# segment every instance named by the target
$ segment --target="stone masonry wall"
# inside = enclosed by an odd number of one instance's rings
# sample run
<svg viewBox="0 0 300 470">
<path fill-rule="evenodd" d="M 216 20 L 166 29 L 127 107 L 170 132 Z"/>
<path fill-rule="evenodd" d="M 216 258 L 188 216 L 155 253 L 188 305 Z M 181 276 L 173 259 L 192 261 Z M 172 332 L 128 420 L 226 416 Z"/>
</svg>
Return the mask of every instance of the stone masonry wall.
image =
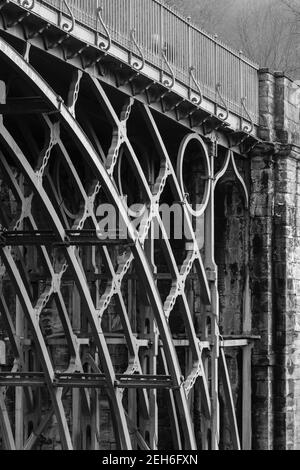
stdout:
<svg viewBox="0 0 300 470">
<path fill-rule="evenodd" d="M 300 88 L 281 73 L 271 74 L 266 68 L 260 72 L 260 137 L 266 142 L 256 148 L 252 156 L 251 236 L 252 240 L 252 268 L 253 314 L 254 334 L 261 334 L 261 341 L 255 346 L 253 364 L 253 389 L 254 411 L 253 421 L 254 437 L 253 448 L 264 449 L 300 449 L 300 220 L 299 216 L 300 200 L 300 118 Z"/>
</svg>

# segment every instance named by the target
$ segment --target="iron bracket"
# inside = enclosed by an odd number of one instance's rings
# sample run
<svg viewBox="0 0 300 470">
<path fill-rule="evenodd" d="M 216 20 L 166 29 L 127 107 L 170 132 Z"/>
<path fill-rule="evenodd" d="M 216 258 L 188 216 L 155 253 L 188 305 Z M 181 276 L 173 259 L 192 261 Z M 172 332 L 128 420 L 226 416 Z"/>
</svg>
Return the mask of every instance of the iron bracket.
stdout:
<svg viewBox="0 0 300 470">
<path fill-rule="evenodd" d="M 229 144 L 229 148 L 231 148 L 242 145 L 249 137 L 249 135 L 245 135 L 244 132 L 240 131 L 236 132 L 234 132 L 228 136 Z M 236 135 L 236 140 L 235 140 L 231 137 L 235 137 Z"/>
<path fill-rule="evenodd" d="M 38 36 L 43 34 L 43 33 L 51 27 L 50 23 L 46 23 L 46 24 L 32 32 L 27 31 L 24 25 L 24 35 L 27 41 L 34 38 Z"/>
<path fill-rule="evenodd" d="M 211 121 L 211 125 L 209 128 L 205 126 L 205 123 L 210 120 L 208 119 L 214 118 L 214 116 L 210 116 L 209 118 L 204 120 L 204 122 L 200 125 L 203 125 L 203 129 L 204 135 L 206 135 L 210 134 L 214 131 L 216 131 L 222 127 L 224 123 L 222 121 L 214 124 Z"/>
<path fill-rule="evenodd" d="M 67 33 L 63 34 L 58 40 L 52 42 L 48 42 L 46 38 L 46 36 L 44 40 L 45 45 L 45 49 L 48 51 L 49 50 L 57 47 L 61 45 L 63 45 L 61 44 L 71 36 Z"/>
<path fill-rule="evenodd" d="M 26 19 L 30 14 L 29 10 L 28 12 L 27 10 L 25 13 L 18 17 L 18 19 L 12 22 L 8 23 L 4 17 L 3 15 L 3 21 L 5 30 L 15 26 L 22 23 L 24 19 Z"/>
<path fill-rule="evenodd" d="M 157 84 L 157 82 L 155 81 L 153 81 L 145 87 L 143 91 L 146 95 L 147 101 L 149 105 L 151 105 L 153 101 L 151 101 L 151 97 L 150 96 L 149 91 L 151 87 Z"/>
<path fill-rule="evenodd" d="M 131 88 L 132 97 L 133 96 L 137 96 L 136 95 L 140 94 L 141 90 L 135 88 L 134 83 L 134 79 L 138 77 L 139 75 L 139 73 L 135 73 L 137 74 L 132 75 L 129 79 L 128 81 Z"/>
<path fill-rule="evenodd" d="M 201 126 L 205 124 L 208 120 L 212 118 L 212 115 L 209 115 L 204 118 L 202 117 L 200 120 L 196 121 L 193 122 L 193 114 L 195 113 L 193 113 L 189 116 L 190 126 L 192 128 L 193 130 L 193 128 Z M 198 110 L 199 109 L 195 110 L 198 111 Z"/>
<path fill-rule="evenodd" d="M 81 56 L 82 66 L 84 70 L 85 70 L 96 65 L 98 65 L 100 69 L 100 63 L 104 56 L 102 52 L 101 55 L 99 55 L 93 59 L 90 60 L 85 62 L 83 56 Z M 102 75 L 100 76 L 104 76 L 103 70 L 99 70 L 99 73 Z"/>
<path fill-rule="evenodd" d="M 255 147 L 259 145 L 259 142 L 257 141 L 255 141 L 246 148 L 246 144 L 247 139 L 244 140 L 246 141 L 239 145 L 242 145 L 242 154 L 245 155 L 249 154 L 253 149 L 254 151 Z M 246 137 L 249 138 L 249 136 Z"/>
<path fill-rule="evenodd" d="M 168 112 L 167 111 L 167 110 L 164 103 L 164 98 L 171 92 L 171 88 L 169 88 L 161 94 L 157 100 L 158 101 L 160 101 L 163 114 L 164 113 Z"/>
<path fill-rule="evenodd" d="M 179 121 L 182 120 L 187 119 L 191 119 L 193 115 L 199 111 L 199 108 L 197 106 L 193 105 L 194 106 L 192 110 L 191 110 L 179 117 Z"/>
<path fill-rule="evenodd" d="M 133 88 L 132 83 L 140 74 L 140 72 L 139 71 L 135 71 L 134 73 L 126 77 L 119 77 L 115 72 L 116 80 L 116 85 L 118 88 L 125 85 L 129 84 L 131 86 L 131 90 L 133 94 Z M 126 69 L 122 67 L 120 67 L 120 70 L 124 70 Z"/>
<path fill-rule="evenodd" d="M 168 112 L 176 110 L 176 113 L 178 113 L 178 108 L 182 103 L 186 101 L 185 98 L 180 98 L 177 102 L 166 109 L 165 108 L 165 112 Z"/>
<path fill-rule="evenodd" d="M 91 46 L 88 44 L 84 44 L 81 48 L 75 51 L 68 55 L 65 50 L 64 52 L 65 60 L 67 61 L 72 59 L 76 56 L 81 56 L 83 52 L 89 48 Z"/>
</svg>

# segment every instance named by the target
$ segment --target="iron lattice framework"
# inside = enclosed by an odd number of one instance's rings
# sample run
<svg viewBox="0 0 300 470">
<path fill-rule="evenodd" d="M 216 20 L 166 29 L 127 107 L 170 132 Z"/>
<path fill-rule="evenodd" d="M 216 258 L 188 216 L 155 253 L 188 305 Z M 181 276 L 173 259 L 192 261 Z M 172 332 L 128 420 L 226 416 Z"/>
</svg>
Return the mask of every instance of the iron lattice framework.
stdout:
<svg viewBox="0 0 300 470">
<path fill-rule="evenodd" d="M 0 140 L 1 144 L 0 163 L 2 179 L 9 201 L 1 206 L 1 318 L 8 336 L 10 358 L 0 375 L 0 418 L 3 441 L 7 449 L 32 449 L 50 425 L 57 425 L 59 440 L 63 449 L 101 447 L 101 417 L 104 408 L 111 422 L 116 446 L 121 449 L 156 449 L 162 446 L 161 429 L 170 429 L 174 449 L 218 448 L 220 438 L 219 383 L 221 379 L 233 447 L 239 449 L 241 445 L 224 349 L 226 345 L 219 332 L 218 273 L 214 255 L 215 189 L 230 167 L 248 205 L 248 192 L 232 151 L 227 150 L 222 168 L 215 170 L 218 143 L 213 131 L 204 141 L 198 134 L 184 132 L 180 144 L 171 155 L 167 148 L 160 120 L 146 105 L 117 91 L 113 94 L 99 80 L 75 70 L 64 102 L 28 61 L 6 42 L 0 38 L 1 63 L 6 64 L 2 77 Z M 196 148 L 201 166 L 202 193 L 198 211 L 185 194 L 184 163 L 190 147 Z M 169 235 L 160 211 L 160 203 L 181 205 L 186 238 L 178 244 Z M 117 235 L 126 232 L 126 238 L 114 237 L 102 240 L 98 232 L 99 225 L 98 208 L 101 203 L 114 205 L 117 215 Z M 37 96 L 40 102 L 25 121 L 14 121 L 17 105 L 8 101 L 12 92 L 18 91 L 18 98 L 31 104 Z M 191 279 L 199 285 L 202 309 L 201 328 L 197 325 L 188 295 Z M 58 333 L 50 336 L 44 326 L 48 313 L 57 315 Z M 204 243 L 201 247 L 194 226 L 198 218 L 204 221 Z M 249 343 L 245 341 L 244 374 L 250 376 Z M 57 345 L 63 344 L 66 366 L 57 365 Z M 127 209 L 128 198 L 144 208 L 138 215 Z M 143 142 L 136 142 L 133 128 L 143 129 Z M 195 433 L 195 402 L 199 413 L 199 432 Z M 244 416 L 250 416 L 245 397 L 243 407 Z M 154 236 L 154 227 L 159 227 L 160 236 L 157 241 Z M 11 413 L 11 401 L 18 411 Z M 71 181 L 68 192 L 64 185 Z"/>
</svg>

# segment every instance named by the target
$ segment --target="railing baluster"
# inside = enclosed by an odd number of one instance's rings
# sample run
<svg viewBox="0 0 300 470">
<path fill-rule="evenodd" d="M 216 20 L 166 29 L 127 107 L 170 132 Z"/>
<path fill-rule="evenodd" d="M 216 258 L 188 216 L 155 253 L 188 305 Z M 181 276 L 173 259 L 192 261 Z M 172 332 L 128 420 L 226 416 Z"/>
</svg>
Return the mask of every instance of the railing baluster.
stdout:
<svg viewBox="0 0 300 470">
<path fill-rule="evenodd" d="M 163 67 L 164 63 L 163 58 L 164 38 L 164 9 L 161 3 L 160 6 L 160 32 L 159 43 L 160 41 L 159 48 L 160 62 L 161 76 L 161 80 L 162 82 L 163 72 Z"/>
<path fill-rule="evenodd" d="M 242 98 L 243 100 L 243 72 L 242 68 L 243 64 L 242 61 L 242 56 L 243 52 L 241 51 L 239 51 L 239 103 L 243 103 Z M 240 109 L 240 113 L 241 117 L 242 118 L 243 118 L 243 105 Z M 243 120 L 241 118 L 241 122 L 242 124 Z"/>
<path fill-rule="evenodd" d="M 21 6 L 29 10 L 39 3 L 44 4 L 61 13 L 61 27 L 68 33 L 73 31 L 76 21 L 98 30 L 99 20 L 108 39 L 108 45 L 101 41 L 99 48 L 107 52 L 110 48 L 112 40 L 132 53 L 138 43 L 138 50 L 142 51 L 141 57 L 160 70 L 162 83 L 168 80 L 164 77 L 165 71 L 172 76 L 172 84 L 175 78 L 190 89 L 192 82 L 196 81 L 205 97 L 215 102 L 217 114 L 220 95 L 217 84 L 222 83 L 222 91 L 223 99 L 228 109 L 243 118 L 250 118 L 258 125 L 258 68 L 239 53 L 224 45 L 215 37 L 210 36 L 192 24 L 189 18 L 185 19 L 178 13 L 170 8 L 159 0 L 101 0 L 63 0 L 18 0 Z M 98 10 L 101 6 L 105 7 L 105 19 L 102 23 L 98 15 Z M 247 96 L 247 114 L 244 108 L 246 94 Z M 71 17 L 72 24 L 66 22 L 65 17 Z M 133 41 L 133 28 L 135 28 L 136 36 Z M 167 44 L 168 50 L 164 50 Z"/>
<path fill-rule="evenodd" d="M 192 62 L 192 50 L 191 33 L 191 26 L 190 21 L 191 23 L 191 17 L 189 17 L 187 18 L 188 24 L 188 55 L 187 53 L 188 61 L 188 69 L 191 70 L 191 67 L 195 65 Z"/>
<path fill-rule="evenodd" d="M 215 96 L 215 114 L 217 114 L 218 108 L 218 99 L 219 95 L 218 90 L 219 92 L 218 85 L 219 85 L 218 78 L 218 71 L 217 52 L 217 45 L 216 38 L 217 40 L 217 35 L 215 35 L 214 50 L 214 78 Z"/>
</svg>

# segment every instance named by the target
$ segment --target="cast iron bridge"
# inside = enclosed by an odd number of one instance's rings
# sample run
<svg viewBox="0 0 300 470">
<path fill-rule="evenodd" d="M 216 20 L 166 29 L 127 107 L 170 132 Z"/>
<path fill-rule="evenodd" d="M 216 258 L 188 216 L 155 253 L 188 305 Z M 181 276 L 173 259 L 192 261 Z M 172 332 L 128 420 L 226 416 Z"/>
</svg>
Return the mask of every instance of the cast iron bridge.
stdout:
<svg viewBox="0 0 300 470">
<path fill-rule="evenodd" d="M 251 448 L 251 320 L 248 265 L 246 259 L 241 330 L 235 335 L 222 337 L 220 333 L 218 272 L 215 256 L 215 194 L 222 182 L 234 181 L 247 215 L 249 170 L 247 155 L 258 142 L 258 72 L 255 64 L 202 31 L 157 0 L 47 0 L 0 1 L 0 156 L 1 186 L 0 235 L 1 323 L 0 416 L 2 444 L 7 449 L 34 449 L 46 435 L 64 449 L 99 449 L 108 443 L 121 449 L 156 449 L 171 445 L 175 449 L 218 449 L 220 442 L 220 416 L 227 421 L 232 449 Z M 240 348 L 242 355 L 241 390 L 239 416 L 226 362 L 226 348 Z M 180 206 L 185 235 L 178 240 L 167 229 L 160 204 Z M 116 209 L 117 227 L 109 227 L 105 237 L 99 236 L 99 209 L 104 203 Z M 156 240 L 154 233 L 158 226 L 160 235 Z M 103 415 L 108 418 L 103 432 Z"/>
</svg>

